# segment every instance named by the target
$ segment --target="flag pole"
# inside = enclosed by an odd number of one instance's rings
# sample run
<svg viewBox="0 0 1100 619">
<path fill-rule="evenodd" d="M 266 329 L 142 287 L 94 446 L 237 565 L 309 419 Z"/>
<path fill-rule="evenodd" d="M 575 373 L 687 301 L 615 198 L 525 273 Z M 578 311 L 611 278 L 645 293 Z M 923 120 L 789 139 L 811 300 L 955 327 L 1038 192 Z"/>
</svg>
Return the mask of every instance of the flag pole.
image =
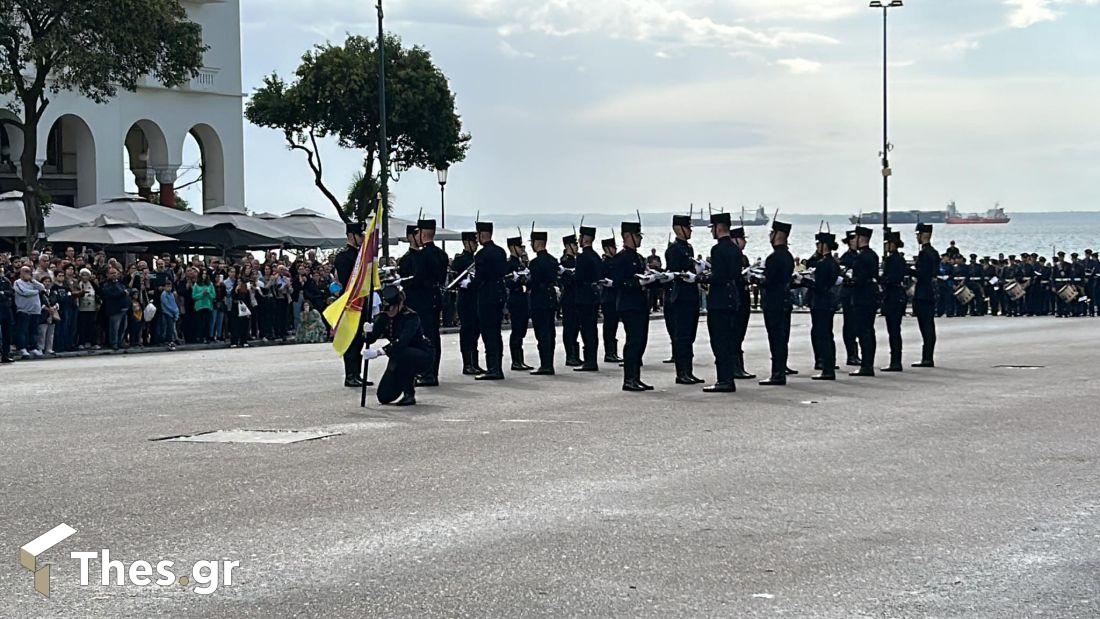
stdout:
<svg viewBox="0 0 1100 619">
<path fill-rule="evenodd" d="M 365 311 L 369 322 L 373 323 L 374 317 L 373 313 L 374 305 L 373 300 L 375 280 L 375 266 L 379 256 L 377 244 L 381 242 L 381 238 L 375 229 L 376 244 L 375 253 L 375 258 L 372 260 L 370 272 L 368 275 L 369 279 L 368 293 Z M 361 408 L 366 408 L 369 365 L 369 360 L 364 354 L 363 358 L 362 375 L 361 400 L 360 404 Z M 378 208 L 383 208 L 382 197 L 380 193 L 378 195 Z M 359 326 L 360 332 L 362 338 L 362 320 Z M 366 348 L 366 338 L 363 337 L 363 347 Z"/>
</svg>

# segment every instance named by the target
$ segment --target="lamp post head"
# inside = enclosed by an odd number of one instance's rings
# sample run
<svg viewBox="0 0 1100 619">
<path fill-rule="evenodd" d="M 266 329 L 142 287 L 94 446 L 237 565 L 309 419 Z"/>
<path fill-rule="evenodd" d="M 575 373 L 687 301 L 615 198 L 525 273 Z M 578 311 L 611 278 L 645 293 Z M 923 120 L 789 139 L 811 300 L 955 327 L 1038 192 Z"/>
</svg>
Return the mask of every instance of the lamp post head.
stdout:
<svg viewBox="0 0 1100 619">
<path fill-rule="evenodd" d="M 881 0 L 874 0 L 869 4 L 870 8 L 898 8 L 904 6 L 903 0 L 890 0 L 889 2 L 885 2 Z"/>
<path fill-rule="evenodd" d="M 436 169 L 438 182 L 441 185 L 446 185 L 448 178 L 449 168 Z"/>
</svg>

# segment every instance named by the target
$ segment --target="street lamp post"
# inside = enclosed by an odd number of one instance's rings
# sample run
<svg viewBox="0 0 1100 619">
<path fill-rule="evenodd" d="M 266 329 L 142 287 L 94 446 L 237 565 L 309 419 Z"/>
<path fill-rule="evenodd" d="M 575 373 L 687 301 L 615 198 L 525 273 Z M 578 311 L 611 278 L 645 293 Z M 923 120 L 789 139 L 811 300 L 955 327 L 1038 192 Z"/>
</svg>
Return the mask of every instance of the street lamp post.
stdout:
<svg viewBox="0 0 1100 619">
<path fill-rule="evenodd" d="M 880 154 L 881 160 L 883 184 L 883 227 L 884 231 L 889 228 L 888 213 L 888 199 L 889 195 L 888 184 L 892 172 L 889 162 L 889 154 L 893 147 L 888 138 L 888 96 L 887 81 L 888 73 L 887 54 L 888 50 L 887 41 L 887 17 L 889 8 L 899 8 L 903 6 L 903 0 L 893 0 L 886 2 L 879 0 L 875 0 L 870 3 L 869 8 L 882 9 L 883 19 L 883 146 Z"/>
<path fill-rule="evenodd" d="M 440 226 L 445 229 L 446 228 L 445 211 L 445 188 L 448 178 L 449 168 L 445 167 L 437 170 L 437 179 L 440 186 L 441 194 L 441 217 Z M 444 253 L 446 250 L 446 242 L 445 240 L 441 242 Z"/>
<path fill-rule="evenodd" d="M 385 77 L 385 46 L 383 24 L 383 11 L 382 0 L 377 0 L 378 36 L 377 40 L 379 64 L 378 68 L 379 90 L 379 116 L 380 122 L 379 135 L 380 173 L 380 191 L 382 199 L 382 254 L 384 259 L 389 260 L 389 226 L 388 203 L 389 157 L 388 149 Z"/>
</svg>

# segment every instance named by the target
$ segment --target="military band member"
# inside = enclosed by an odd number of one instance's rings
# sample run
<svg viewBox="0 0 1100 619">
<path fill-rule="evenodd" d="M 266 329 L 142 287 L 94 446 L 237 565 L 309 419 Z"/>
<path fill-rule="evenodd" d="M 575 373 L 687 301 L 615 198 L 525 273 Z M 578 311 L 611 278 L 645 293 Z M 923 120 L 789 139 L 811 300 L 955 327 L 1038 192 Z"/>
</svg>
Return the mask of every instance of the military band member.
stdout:
<svg viewBox="0 0 1100 619">
<path fill-rule="evenodd" d="M 368 346 L 383 338 L 389 341 L 385 347 L 374 346 L 366 349 L 364 354 L 367 359 L 388 358 L 387 366 L 378 386 L 376 396 L 380 403 L 398 406 L 416 405 L 415 393 L 416 377 L 430 371 L 434 358 L 434 352 L 430 343 L 423 333 L 419 316 L 405 305 L 405 294 L 396 286 L 388 285 L 383 288 L 380 294 L 382 303 L 381 313 L 375 318 L 373 323 L 366 323 L 363 328 L 365 340 Z"/>
<path fill-rule="evenodd" d="M 707 300 L 707 325 L 712 351 L 715 358 L 716 384 L 703 388 L 706 393 L 732 393 L 736 391 L 735 379 L 736 355 L 734 336 L 739 318 L 739 309 L 742 302 L 739 282 L 743 282 L 742 269 L 742 252 L 730 237 L 731 218 L 729 213 L 712 213 L 710 219 L 712 235 L 716 242 L 710 253 L 710 271 L 704 275 L 703 281 L 709 285 Z"/>
<path fill-rule="evenodd" d="M 613 237 L 602 240 L 603 255 L 602 260 L 600 302 L 603 319 L 602 332 L 605 353 L 604 358 L 605 363 L 621 363 L 622 359 L 618 354 L 618 345 L 617 334 L 620 321 L 617 310 L 617 292 L 614 287 L 611 277 L 611 263 L 617 252 L 616 239 Z"/>
<path fill-rule="evenodd" d="M 554 360 L 556 344 L 556 321 L 557 301 L 555 289 L 558 281 L 559 261 L 546 250 L 548 233 L 533 231 L 531 235 L 532 248 L 536 255 L 529 263 L 530 275 L 528 289 L 530 313 L 539 355 L 539 367 L 530 374 L 538 376 L 555 375 Z"/>
<path fill-rule="evenodd" d="M 834 331 L 835 310 L 833 293 L 842 270 L 833 252 L 838 248 L 835 235 L 830 233 L 819 233 L 816 237 L 817 249 L 813 265 L 814 272 L 810 285 L 812 292 L 810 301 L 811 307 L 811 338 L 820 374 L 812 376 L 811 380 L 828 381 L 835 380 L 836 360 L 836 351 Z"/>
<path fill-rule="evenodd" d="M 878 306 L 879 287 L 877 282 L 879 273 L 879 257 L 869 244 L 874 231 L 862 226 L 857 226 L 855 233 L 857 241 L 857 252 L 852 269 L 852 295 L 853 311 L 856 327 L 856 334 L 859 345 L 861 366 L 858 371 L 850 372 L 849 376 L 871 377 L 875 375 L 874 364 L 876 349 L 875 323 Z"/>
<path fill-rule="evenodd" d="M 646 263 L 637 250 L 642 241 L 641 223 L 625 222 L 620 226 L 623 246 L 612 260 L 612 279 L 617 292 L 617 309 L 626 334 L 623 357 L 624 376 L 623 391 L 636 392 L 652 390 L 654 388 L 641 381 L 642 361 L 647 343 L 649 327 L 649 305 L 647 288 L 657 282 L 656 275 L 647 274 Z"/>
<path fill-rule="evenodd" d="M 738 380 L 748 380 L 755 379 L 756 375 L 748 372 L 745 365 L 743 348 L 751 315 L 751 303 L 750 292 L 744 274 L 751 264 L 744 252 L 747 245 L 747 239 L 744 227 L 737 227 L 730 230 L 730 238 L 740 251 L 742 263 L 741 268 L 742 276 L 734 280 L 734 284 L 738 290 L 740 297 L 734 324 L 733 343 L 735 357 L 734 362 L 734 378 Z"/>
<path fill-rule="evenodd" d="M 346 225 L 347 246 L 334 257 L 334 266 L 338 280 L 345 291 L 351 284 L 351 278 L 357 261 L 361 246 L 364 241 L 362 223 L 354 222 Z M 368 321 L 370 312 L 364 311 L 355 337 L 343 357 L 345 382 L 345 387 L 361 388 L 365 379 L 362 375 L 362 324 Z"/>
<path fill-rule="evenodd" d="M 798 373 L 787 366 L 791 316 L 793 308 L 790 296 L 790 287 L 794 270 L 794 261 L 787 244 L 792 224 L 777 221 L 773 221 L 770 239 L 773 250 L 765 262 L 762 298 L 762 307 L 771 356 L 771 376 L 759 384 L 766 386 L 778 386 L 785 385 L 787 375 Z"/>
<path fill-rule="evenodd" d="M 857 330 L 850 286 L 843 286 L 838 294 L 842 310 L 842 337 L 846 353 L 846 365 L 857 367 L 861 365 L 859 355 L 858 340 L 856 336 Z M 846 251 L 839 259 L 839 263 L 842 273 L 846 273 L 852 269 L 857 255 L 857 243 L 854 230 L 846 232 Z"/>
<path fill-rule="evenodd" d="M 503 350 L 502 326 L 505 297 L 504 278 L 508 272 L 506 251 L 493 242 L 493 222 L 476 222 L 478 241 L 481 246 L 474 257 L 475 274 L 473 280 L 477 293 L 478 328 L 485 348 L 487 371 L 474 378 L 480 381 L 490 381 L 501 380 L 505 378 L 502 368 Z"/>
<path fill-rule="evenodd" d="M 932 224 L 917 224 L 916 235 L 920 249 L 916 258 L 915 273 L 915 292 L 913 302 L 913 309 L 923 341 L 921 362 L 912 364 L 914 367 L 935 367 L 934 356 L 937 338 L 935 322 L 936 308 L 936 288 L 941 258 L 931 243 L 933 228 Z"/>
<path fill-rule="evenodd" d="M 700 384 L 704 381 L 693 374 L 693 350 L 698 328 L 700 313 L 700 296 L 699 287 L 694 278 L 677 277 L 671 284 L 664 308 L 665 315 L 670 329 L 672 356 L 676 370 L 676 383 L 684 385 Z M 690 241 L 692 234 L 692 216 L 674 215 L 672 221 L 675 238 L 665 252 L 665 269 L 671 273 L 691 273 L 697 276 L 702 271 L 697 271 L 696 255 Z"/>
<path fill-rule="evenodd" d="M 562 322 L 562 334 L 563 344 L 566 354 L 566 365 L 570 367 L 581 366 L 581 362 L 578 339 L 579 335 L 579 322 L 577 313 L 575 272 L 576 266 L 577 240 L 575 235 L 569 235 L 562 238 L 564 251 L 560 261 L 559 277 L 560 293 L 560 306 Z"/>
<path fill-rule="evenodd" d="M 900 251 L 904 244 L 899 231 L 891 231 L 886 234 L 885 242 L 886 254 L 882 262 L 882 275 L 881 279 L 882 295 L 882 311 L 887 327 L 890 349 L 890 362 L 888 367 L 880 369 L 884 372 L 902 372 L 902 354 L 903 344 L 901 327 L 908 303 L 908 295 L 906 285 L 906 278 L 909 270 L 905 260 Z"/>
<path fill-rule="evenodd" d="M 463 363 L 463 375 L 476 375 L 487 372 L 479 364 L 478 341 L 480 337 L 477 306 L 477 289 L 472 284 L 472 276 L 467 272 L 474 264 L 474 257 L 478 244 L 476 232 L 461 232 L 463 251 L 452 261 L 452 269 L 454 276 L 462 279 L 457 285 L 458 289 L 456 303 L 456 308 L 460 323 L 459 340 Z"/>
<path fill-rule="evenodd" d="M 442 289 L 445 285 L 449 266 L 449 260 L 446 254 L 434 241 L 437 228 L 436 220 L 430 219 L 421 219 L 417 225 L 417 243 L 420 249 L 415 255 L 415 277 L 404 284 L 407 306 L 416 313 L 420 320 L 424 334 L 432 345 L 434 357 L 430 370 L 418 379 L 417 386 L 428 387 L 438 386 L 439 367 L 441 358 L 441 343 L 440 330 L 443 305 Z"/>
<path fill-rule="evenodd" d="M 509 341 L 512 371 L 528 371 L 535 369 L 525 363 L 523 343 L 527 335 L 530 316 L 528 293 L 528 260 L 521 236 L 506 239 L 510 256 L 508 260 L 508 274 L 506 278 L 506 285 L 508 297 L 507 305 L 511 322 Z"/>
<path fill-rule="evenodd" d="M 596 232 L 595 228 L 583 226 L 580 229 L 580 239 L 581 251 L 576 260 L 575 285 L 575 299 L 579 330 L 583 346 L 583 363 L 573 370 L 580 372 L 594 372 L 599 370 L 597 361 L 599 348 L 598 313 L 601 292 L 599 282 L 602 277 L 602 261 L 593 248 Z"/>
</svg>

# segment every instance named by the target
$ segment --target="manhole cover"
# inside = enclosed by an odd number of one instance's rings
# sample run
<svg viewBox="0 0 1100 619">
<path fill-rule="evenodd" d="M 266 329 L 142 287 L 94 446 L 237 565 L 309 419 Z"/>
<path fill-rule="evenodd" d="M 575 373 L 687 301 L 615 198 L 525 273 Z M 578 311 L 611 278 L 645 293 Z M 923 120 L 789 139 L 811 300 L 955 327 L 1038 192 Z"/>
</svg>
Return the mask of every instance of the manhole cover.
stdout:
<svg viewBox="0 0 1100 619">
<path fill-rule="evenodd" d="M 1045 368 L 1045 366 L 1035 365 L 995 365 L 994 368 L 997 369 L 1022 369 L 1024 370 L 1041 369 Z"/>
<path fill-rule="evenodd" d="M 289 444 L 336 436 L 341 433 L 337 432 L 314 430 L 295 430 L 291 431 L 277 430 L 220 430 L 189 435 L 159 438 L 153 441 L 172 442 L 221 443 Z"/>
</svg>

